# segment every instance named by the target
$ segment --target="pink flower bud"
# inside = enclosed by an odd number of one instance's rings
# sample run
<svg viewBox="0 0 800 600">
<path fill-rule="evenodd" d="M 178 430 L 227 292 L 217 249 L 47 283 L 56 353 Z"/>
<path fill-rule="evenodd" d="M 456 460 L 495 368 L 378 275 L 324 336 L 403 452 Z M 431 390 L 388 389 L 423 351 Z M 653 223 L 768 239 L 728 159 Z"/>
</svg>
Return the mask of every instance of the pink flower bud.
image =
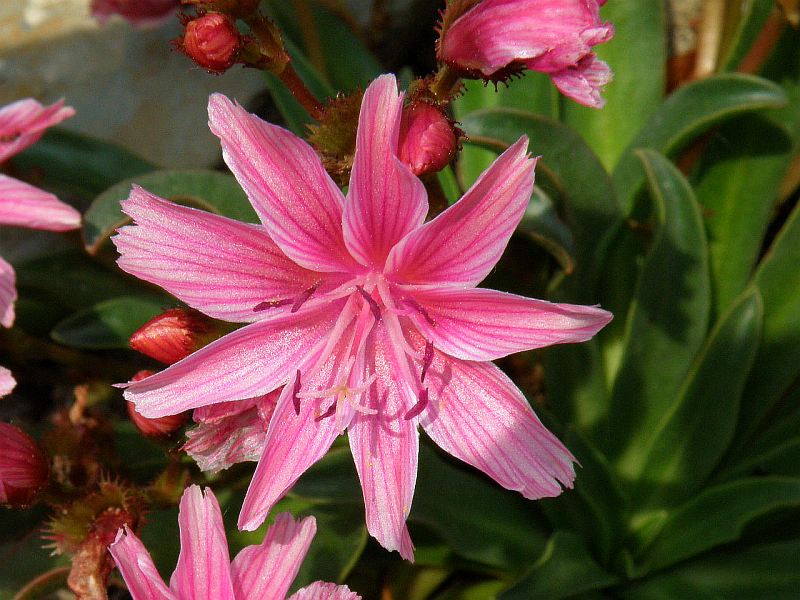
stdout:
<svg viewBox="0 0 800 600">
<path fill-rule="evenodd" d="M 182 413 L 156 418 L 151 418 L 145 417 L 135 410 L 135 406 L 132 402 L 126 401 L 127 409 L 129 417 L 141 434 L 148 437 L 167 437 L 178 429 L 183 426 L 187 419 L 187 413 Z M 131 381 L 134 382 L 143 380 L 155 372 L 148 370 L 142 370 L 135 374 Z"/>
<path fill-rule="evenodd" d="M 398 156 L 401 161 L 409 166 L 415 175 L 438 171 L 445 167 L 452 159 L 455 153 L 457 144 L 457 138 L 453 127 L 445 115 L 436 107 L 431 104 L 420 101 L 414 101 L 403 109 L 400 128 L 398 152 Z"/>
<path fill-rule="evenodd" d="M 462 76 L 495 81 L 501 81 L 526 68 L 547 73 L 561 92 L 579 103 L 600 108 L 604 103 L 599 91 L 611 80 L 612 75 L 608 65 L 598 59 L 592 51 L 592 46 L 608 41 L 614 34 L 613 25 L 600 21 L 598 0 L 484 0 L 462 14 L 445 12 L 441 35 L 438 45 L 438 58 Z M 459 10 L 459 3 L 450 3 L 448 11 Z"/>
<path fill-rule="evenodd" d="M 17 427 L 6 423 L 0 423 L 0 503 L 16 507 L 28 506 L 36 494 L 47 481 L 49 473 L 49 465 L 46 457 L 35 441 Z"/>
<path fill-rule="evenodd" d="M 170 18 L 180 5 L 180 0 L 92 0 L 91 9 L 92 16 L 101 23 L 105 23 L 112 15 L 119 15 L 133 24 L 138 26 L 157 25 Z"/>
<path fill-rule="evenodd" d="M 147 322 L 132 335 L 129 341 L 131 347 L 141 353 L 165 364 L 172 364 L 186 357 L 210 341 L 213 336 L 211 322 L 203 315 L 196 310 L 177 308 L 169 310 Z"/>
<path fill-rule="evenodd" d="M 241 45 L 241 37 L 233 19 L 221 13 L 207 13 L 187 23 L 183 40 L 183 48 L 187 55 L 194 60 L 197 64 L 211 72 L 222 73 L 233 65 Z"/>
</svg>

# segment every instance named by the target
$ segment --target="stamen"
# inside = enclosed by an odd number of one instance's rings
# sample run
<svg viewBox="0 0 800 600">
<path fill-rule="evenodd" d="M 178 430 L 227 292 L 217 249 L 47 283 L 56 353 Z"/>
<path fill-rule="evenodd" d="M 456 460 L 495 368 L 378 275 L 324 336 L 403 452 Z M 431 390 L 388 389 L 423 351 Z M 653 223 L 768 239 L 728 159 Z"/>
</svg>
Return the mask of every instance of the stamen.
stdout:
<svg viewBox="0 0 800 600">
<path fill-rule="evenodd" d="M 301 387 L 301 375 L 300 370 L 297 370 L 293 390 L 293 395 L 292 399 L 294 408 L 296 415 L 300 415 L 300 399 L 299 394 Z"/>
<path fill-rule="evenodd" d="M 309 288 L 303 291 L 295 300 L 290 311 L 292 313 L 296 313 L 301 307 L 314 293 L 318 289 L 322 283 L 322 279 L 313 285 Z"/>
<path fill-rule="evenodd" d="M 278 307 L 290 304 L 293 302 L 289 299 L 283 299 L 279 300 L 264 301 L 258 304 L 253 308 L 253 312 L 259 312 Z"/>
<path fill-rule="evenodd" d="M 356 288 L 368 303 L 376 321 L 380 321 L 381 317 L 381 312 L 380 308 L 378 304 L 370 294 L 364 290 L 363 286 L 356 286 Z"/>
<path fill-rule="evenodd" d="M 337 406 L 337 402 L 338 401 L 334 400 L 326 411 L 315 418 L 315 422 L 319 422 L 324 419 L 334 415 Z"/>
<path fill-rule="evenodd" d="M 432 363 L 433 357 L 433 352 L 434 348 L 432 342 L 428 341 L 427 340 L 423 358 L 423 363 L 421 375 L 421 382 L 424 383 L 427 372 Z"/>
<path fill-rule="evenodd" d="M 409 420 L 419 415 L 426 407 L 429 401 L 429 395 L 428 388 L 424 388 L 419 391 L 419 400 L 404 416 L 405 420 Z"/>
<path fill-rule="evenodd" d="M 0 143 L 10 143 L 16 141 L 22 135 L 19 131 L 11 134 L 0 135 Z"/>
<path fill-rule="evenodd" d="M 433 318 L 429 314 L 426 309 L 422 306 L 413 298 L 409 296 L 403 297 L 403 302 L 409 305 L 414 309 L 421 314 L 430 325 L 435 326 L 436 324 Z"/>
</svg>

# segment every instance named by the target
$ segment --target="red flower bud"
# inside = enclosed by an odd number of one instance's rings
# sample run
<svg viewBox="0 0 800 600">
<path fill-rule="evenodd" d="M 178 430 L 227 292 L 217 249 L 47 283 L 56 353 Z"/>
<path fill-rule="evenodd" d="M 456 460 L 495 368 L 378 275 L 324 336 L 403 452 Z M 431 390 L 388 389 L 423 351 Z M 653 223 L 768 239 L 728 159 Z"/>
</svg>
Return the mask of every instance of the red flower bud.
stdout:
<svg viewBox="0 0 800 600">
<path fill-rule="evenodd" d="M 220 13 L 208 13 L 188 22 L 186 26 L 182 45 L 184 52 L 199 65 L 211 72 L 222 73 L 233 65 L 241 45 L 241 39 L 240 34 L 233 20 L 227 15 Z"/>
<path fill-rule="evenodd" d="M 398 155 L 399 159 L 410 167 L 416 175 L 438 171 L 445 167 L 453 158 L 457 145 L 457 137 L 453 127 L 445 115 L 437 107 L 425 102 L 415 101 L 404 108 L 401 121 L 399 138 Z"/>
<path fill-rule="evenodd" d="M 210 341 L 213 337 L 213 328 L 211 322 L 203 315 L 197 311 L 190 309 L 175 308 L 168 311 L 150 320 L 133 334 L 129 341 L 132 348 L 154 359 L 166 364 L 172 364 L 186 357 Z"/>
<path fill-rule="evenodd" d="M 132 402 L 126 401 L 127 409 L 129 417 L 141 434 L 150 437 L 167 437 L 182 426 L 183 426 L 187 419 L 187 413 L 183 413 L 156 418 L 149 418 L 145 417 L 136 411 L 135 406 Z M 134 382 L 147 378 L 155 372 L 147 370 L 142 370 L 135 374 L 131 381 Z"/>
<path fill-rule="evenodd" d="M 16 507 L 28 506 L 36 494 L 47 481 L 49 473 L 49 465 L 46 457 L 35 441 L 17 427 L 6 423 L 0 423 L 0 503 Z"/>
</svg>

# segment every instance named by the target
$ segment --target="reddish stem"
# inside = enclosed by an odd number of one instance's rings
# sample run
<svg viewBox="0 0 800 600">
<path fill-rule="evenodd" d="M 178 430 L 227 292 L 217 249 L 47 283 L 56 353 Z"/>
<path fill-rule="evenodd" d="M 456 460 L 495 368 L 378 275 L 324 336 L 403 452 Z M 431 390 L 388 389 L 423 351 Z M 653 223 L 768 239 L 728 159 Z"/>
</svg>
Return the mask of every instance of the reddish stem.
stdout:
<svg viewBox="0 0 800 600">
<path fill-rule="evenodd" d="M 287 64 L 283 70 L 277 75 L 299 103 L 300 103 L 310 116 L 316 120 L 320 120 L 323 113 L 323 106 L 315 96 L 308 88 L 294 69 L 291 64 Z"/>
</svg>

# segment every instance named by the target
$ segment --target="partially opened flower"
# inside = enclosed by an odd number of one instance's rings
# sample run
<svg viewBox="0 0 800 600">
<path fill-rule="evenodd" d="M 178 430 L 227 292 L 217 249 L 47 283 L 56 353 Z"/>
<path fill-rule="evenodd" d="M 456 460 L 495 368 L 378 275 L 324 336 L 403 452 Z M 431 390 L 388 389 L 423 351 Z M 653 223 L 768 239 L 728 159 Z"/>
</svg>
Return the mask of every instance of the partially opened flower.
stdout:
<svg viewBox="0 0 800 600">
<path fill-rule="evenodd" d="M 261 544 L 245 547 L 230 561 L 220 507 L 213 493 L 207 488 L 204 493 L 196 484 L 186 489 L 180 502 L 179 515 L 181 549 L 176 567 L 167 586 L 158 573 L 150 555 L 140 540 L 128 528 L 120 529 L 109 549 L 134 600 L 283 600 L 301 565 L 316 531 L 315 519 L 311 517 L 296 521 L 287 513 L 278 514 Z M 356 600 L 361 597 L 344 586 L 317 582 L 291 595 L 291 600 Z"/>
<path fill-rule="evenodd" d="M 0 422 L 0 505 L 23 507 L 29 505 L 37 493 L 47 483 L 49 472 L 49 466 L 47 458 L 36 442 L 19 428 L 10 424 Z"/>
<path fill-rule="evenodd" d="M 438 59 L 463 75 L 498 81 L 523 68 L 547 73 L 562 93 L 582 104 L 600 108 L 605 102 L 600 96 L 603 86 L 611 81 L 612 75 L 608 65 L 598 59 L 592 50 L 593 46 L 610 40 L 615 32 L 611 24 L 600 21 L 599 8 L 605 1 L 591 0 L 484 0 L 449 23 L 447 12 L 438 48 Z M 454 2 L 447 10 L 456 9 L 464 3 Z"/>
<path fill-rule="evenodd" d="M 246 192 L 263 224 L 250 225 L 173 204 L 136 187 L 122 208 L 135 220 L 115 237 L 122 269 L 161 286 L 209 316 L 247 324 L 152 377 L 129 385 L 124 395 L 146 416 L 162 416 L 205 405 L 255 397 L 284 386 L 269 425 L 264 449 L 240 513 L 239 528 L 256 529 L 276 502 L 346 428 L 363 490 L 368 530 L 383 545 L 411 559 L 414 550 L 405 524 L 415 487 L 420 424 L 441 447 L 530 499 L 556 495 L 573 481 L 572 455 L 538 420 L 520 391 L 491 361 L 514 352 L 560 343 L 586 341 L 608 322 L 612 315 L 598 308 L 552 303 L 474 287 L 492 270 L 524 212 L 532 192 L 535 161 L 527 156 L 527 139 L 522 138 L 499 157 L 457 203 L 426 224 L 428 205 L 424 186 L 396 156 L 403 99 L 391 74 L 370 84 L 361 107 L 354 163 L 347 198 L 342 195 L 309 145 L 286 130 L 262 121 L 220 95 L 210 97 L 210 129 L 221 138 L 224 158 Z"/>
</svg>

